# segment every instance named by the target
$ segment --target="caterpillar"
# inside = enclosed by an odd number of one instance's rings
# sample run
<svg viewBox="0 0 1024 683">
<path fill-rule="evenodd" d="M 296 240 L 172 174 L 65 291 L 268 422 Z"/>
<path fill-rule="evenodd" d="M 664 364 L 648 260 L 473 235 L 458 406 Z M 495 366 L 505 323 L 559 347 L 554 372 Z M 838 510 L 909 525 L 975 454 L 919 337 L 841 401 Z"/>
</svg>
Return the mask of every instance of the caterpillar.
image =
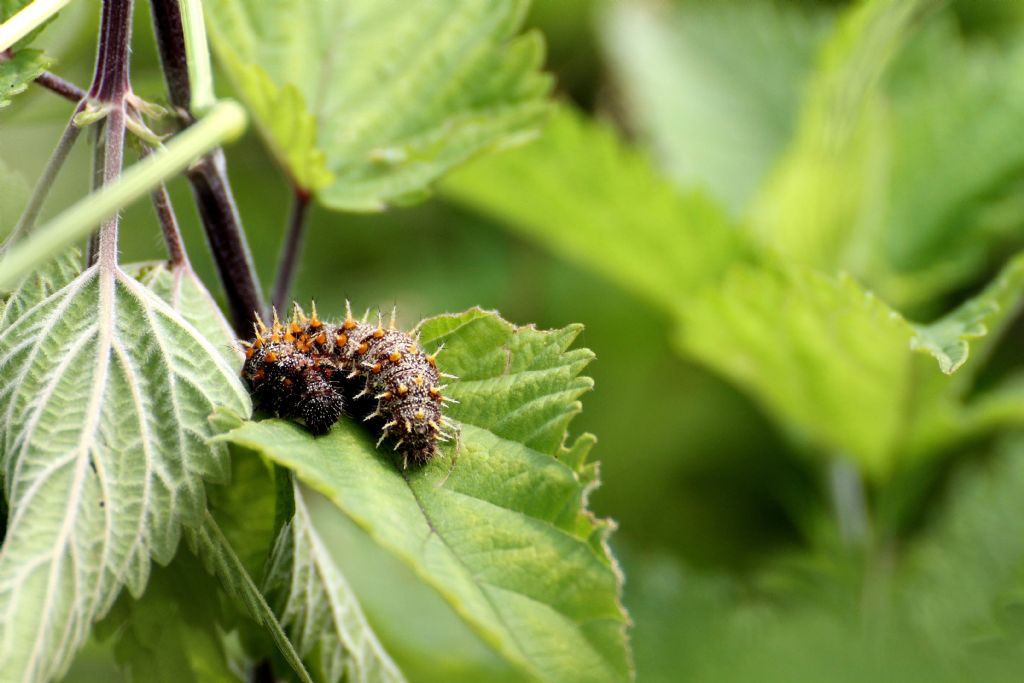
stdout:
<svg viewBox="0 0 1024 683">
<path fill-rule="evenodd" d="M 258 405 L 282 417 L 301 418 L 313 434 L 325 433 L 346 411 L 370 423 L 379 431 L 378 447 L 389 438 L 403 457 L 403 465 L 425 463 L 437 454 L 438 443 L 455 438 L 454 424 L 442 413 L 443 404 L 456 401 L 443 395 L 442 378 L 455 378 L 438 370 L 436 358 L 440 350 L 430 355 L 421 350 L 417 337 L 396 329 L 394 312 L 386 329 L 379 316 L 376 326 L 354 319 L 347 303 L 345 319 L 339 324 L 324 323 L 318 316 L 314 305 L 309 317 L 296 303 L 290 323 L 282 325 L 275 314 L 270 328 L 257 317 L 254 340 L 242 342 L 247 358 L 242 372 Z"/>
</svg>

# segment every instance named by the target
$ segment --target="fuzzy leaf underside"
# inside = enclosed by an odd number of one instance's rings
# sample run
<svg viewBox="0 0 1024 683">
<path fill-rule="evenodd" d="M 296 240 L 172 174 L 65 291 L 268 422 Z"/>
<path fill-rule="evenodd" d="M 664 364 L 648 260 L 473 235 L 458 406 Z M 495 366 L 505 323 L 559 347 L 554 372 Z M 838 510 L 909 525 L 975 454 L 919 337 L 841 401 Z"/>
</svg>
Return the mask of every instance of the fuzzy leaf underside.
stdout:
<svg viewBox="0 0 1024 683">
<path fill-rule="evenodd" d="M 428 320 L 418 328 L 424 349 L 445 343 L 438 367 L 459 376 L 445 391 L 462 402 L 447 411 L 460 430 L 460 446 L 416 470 L 402 471 L 400 461 L 374 449 L 372 435 L 345 421 L 323 437 L 314 438 L 297 425 L 279 419 L 247 424 L 221 437 L 257 451 L 294 470 L 300 481 L 325 495 L 379 546 L 411 568 L 420 581 L 436 590 L 470 628 L 514 669 L 529 678 L 554 681 L 621 681 L 632 676 L 624 630 L 627 619 L 618 599 L 622 579 L 604 543 L 610 523 L 594 519 L 586 509 L 586 495 L 597 482 L 596 466 L 584 462 L 593 437 L 583 436 L 567 449 L 563 444 L 567 424 L 579 410 L 578 397 L 590 388 L 590 380 L 577 375 L 591 358 L 589 350 L 567 350 L 581 328 L 577 326 L 545 333 L 531 328 L 516 328 L 491 313 L 477 310 Z"/>
<path fill-rule="evenodd" d="M 288 630 L 298 652 L 304 657 L 319 652 L 319 670 L 327 683 L 337 683 L 342 680 L 352 683 L 403 683 L 406 679 L 385 650 L 368 624 L 357 599 L 342 573 L 335 565 L 310 518 L 302 487 L 294 485 L 295 514 L 291 521 L 282 528 L 271 558 L 265 583 L 268 594 L 279 596 L 280 606 L 275 608 L 283 626 Z"/>
<path fill-rule="evenodd" d="M 59 675 L 88 634 L 91 624 L 106 612 L 124 585 L 136 596 L 145 588 L 151 559 L 168 563 L 176 550 L 182 524 L 199 524 L 205 503 L 203 480 L 223 478 L 227 456 L 223 445 L 207 443 L 213 433 L 207 417 L 219 407 L 247 415 L 251 405 L 235 369 L 207 339 L 163 301 L 122 271 L 93 266 L 19 315 L 0 332 L 0 404 L 5 492 L 10 509 L 7 533 L 0 555 L 0 670 L 12 681 L 45 681 Z M 21 287 L 45 293 L 54 283 Z"/>
<path fill-rule="evenodd" d="M 314 191 L 320 202 L 333 209 L 367 211 L 418 198 L 437 177 L 481 151 L 509 144 L 535 130 L 544 116 L 550 80 L 539 72 L 543 49 L 537 36 L 516 36 L 527 5 L 523 0 L 448 0 L 415 4 L 402 0 L 339 0 L 294 2 L 254 0 L 210 0 L 205 4 L 212 42 L 218 57 L 248 104 L 263 135 L 280 162 L 298 185 Z"/>
</svg>

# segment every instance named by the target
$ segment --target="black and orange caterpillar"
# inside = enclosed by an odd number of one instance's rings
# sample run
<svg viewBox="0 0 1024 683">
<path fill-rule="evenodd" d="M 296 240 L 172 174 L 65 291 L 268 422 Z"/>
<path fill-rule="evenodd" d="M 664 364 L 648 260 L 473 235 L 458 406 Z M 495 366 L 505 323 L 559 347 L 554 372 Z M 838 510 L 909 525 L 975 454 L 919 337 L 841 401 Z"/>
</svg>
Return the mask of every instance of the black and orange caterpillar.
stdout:
<svg viewBox="0 0 1024 683">
<path fill-rule="evenodd" d="M 253 341 L 241 341 L 246 358 L 242 373 L 258 406 L 282 417 L 301 419 L 313 434 L 324 434 L 346 412 L 371 422 L 380 430 L 379 444 L 390 437 L 405 462 L 424 463 L 436 455 L 438 442 L 454 438 L 455 427 L 442 413 L 443 404 L 454 400 L 442 395 L 441 378 L 454 378 L 437 370 L 436 356 L 423 353 L 416 338 L 395 328 L 394 316 L 386 329 L 379 317 L 376 326 L 354 319 L 348 305 L 344 321 L 337 325 L 321 321 L 314 306 L 309 316 L 296 304 L 290 322 L 282 325 L 276 313 L 270 327 L 256 316 Z"/>
</svg>

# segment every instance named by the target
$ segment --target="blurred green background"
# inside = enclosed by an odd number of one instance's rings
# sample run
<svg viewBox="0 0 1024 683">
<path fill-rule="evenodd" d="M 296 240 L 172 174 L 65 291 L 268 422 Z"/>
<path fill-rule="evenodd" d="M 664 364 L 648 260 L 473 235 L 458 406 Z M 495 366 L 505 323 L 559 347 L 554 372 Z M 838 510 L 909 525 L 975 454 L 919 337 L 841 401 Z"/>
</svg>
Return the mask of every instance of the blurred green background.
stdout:
<svg viewBox="0 0 1024 683">
<path fill-rule="evenodd" d="M 347 215 L 315 208 L 294 298 L 315 299 L 321 312 L 341 313 L 346 298 L 358 308 L 398 306 L 402 323 L 477 305 L 496 310 L 513 322 L 548 328 L 581 321 L 587 327 L 579 342 L 598 356 L 588 371 L 597 383 L 573 429 L 596 433 L 604 485 L 591 496 L 592 510 L 620 524 L 612 542 L 627 577 L 625 599 L 635 624 L 633 638 L 639 681 L 1018 680 L 1024 642 L 1024 445 L 1009 428 L 962 443 L 865 491 L 870 525 L 895 508 L 900 521 L 866 542 L 849 542 L 840 526 L 843 470 L 826 458 L 807 457 L 807 448 L 743 389 L 679 351 L 676 321 L 647 300 L 489 217 L 443 195 L 416 206 L 374 215 Z M 700 187 L 737 217 L 751 214 L 754 194 L 797 135 L 802 106 L 820 49 L 848 5 L 842 2 L 593 2 L 586 0 L 537 0 L 527 22 L 544 33 L 559 98 L 612 125 L 681 188 Z M 982 288 L 1024 240 L 1024 2 L 972 0 L 933 9 L 885 76 L 885 110 L 902 122 L 880 146 L 895 192 L 920 195 L 885 225 L 893 269 L 883 271 L 855 260 L 841 262 L 912 320 L 931 320 Z M 270 285 L 289 202 L 285 182 L 253 131 L 228 150 L 230 175 L 263 284 Z M 69 104 L 35 88 L 0 115 L 0 158 L 30 181 L 37 177 L 70 111 Z M 40 41 L 60 62 L 54 71 L 82 85 L 89 80 L 97 17 L 90 3 L 74 3 Z M 146 99 L 164 100 L 145 3 L 139 3 L 133 67 L 134 90 Z M 160 259 L 162 247 L 149 204 L 141 203 L 124 212 L 124 260 Z M 184 181 L 170 187 L 195 267 L 216 294 L 216 280 Z M 1011 325 L 976 386 L 1001 383 L 1018 369 L 1022 324 Z M 88 149 L 79 145 L 46 210 L 50 215 L 86 191 Z M 964 197 L 925 229 L 922 215 L 960 188 Z M 851 186 L 864 181 L 849 168 Z M 231 93 L 223 76 L 217 89 Z"/>
</svg>

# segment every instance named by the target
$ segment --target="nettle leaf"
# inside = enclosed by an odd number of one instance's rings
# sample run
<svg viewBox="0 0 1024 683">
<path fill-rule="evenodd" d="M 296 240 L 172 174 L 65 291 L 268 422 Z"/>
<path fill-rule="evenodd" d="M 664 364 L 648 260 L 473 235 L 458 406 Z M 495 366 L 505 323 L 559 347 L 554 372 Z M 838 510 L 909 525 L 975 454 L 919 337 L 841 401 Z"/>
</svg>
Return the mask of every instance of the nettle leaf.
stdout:
<svg viewBox="0 0 1024 683">
<path fill-rule="evenodd" d="M 889 86 L 893 126 L 889 189 L 879 210 L 878 250 L 893 281 L 885 285 L 900 300 L 916 302 L 953 289 L 974 278 L 1007 250 L 1007 244 L 1020 244 L 1019 220 L 1020 170 L 1024 165 L 1024 142 L 1018 134 L 1018 123 L 1024 116 L 1024 86 L 1013 76 L 1024 69 L 1024 45 L 1018 40 L 1006 49 L 966 41 L 952 18 L 934 22 L 909 49 L 896 67 Z M 1011 199 L 1006 210 L 998 204 L 1008 195 Z"/>
<path fill-rule="evenodd" d="M 258 451 L 292 470 L 303 483 L 323 494 L 379 548 L 411 569 L 418 581 L 435 591 L 484 644 L 521 676 L 550 681 L 620 681 L 632 675 L 625 633 L 627 618 L 619 601 L 622 578 L 604 542 L 611 523 L 594 519 L 586 509 L 586 496 L 597 483 L 596 465 L 584 462 L 594 439 L 587 435 L 564 447 L 566 425 L 580 409 L 578 397 L 590 388 L 591 380 L 577 376 L 591 358 L 589 350 L 566 350 L 580 331 L 578 326 L 550 332 L 514 327 L 491 313 L 474 311 L 427 320 L 419 329 L 424 349 L 446 344 L 439 365 L 460 377 L 445 391 L 462 402 L 449 410 L 460 431 L 460 447 L 418 469 L 402 471 L 399 460 L 375 449 L 373 435 L 350 423 L 338 424 L 329 434 L 315 439 L 298 425 L 278 419 L 246 424 L 221 437 Z M 387 630 L 401 634 L 401 626 Z"/>
<path fill-rule="evenodd" d="M 516 37 L 527 5 L 524 0 L 447 0 L 415 4 L 402 0 L 341 0 L 293 2 L 253 0 L 212 0 L 205 3 L 212 42 L 220 60 L 252 110 L 260 130 L 280 162 L 299 185 L 315 192 L 321 203 L 334 209 L 368 211 L 420 197 L 437 177 L 481 151 L 511 143 L 535 130 L 543 118 L 551 79 L 539 73 L 543 49 L 536 35 Z"/>
<path fill-rule="evenodd" d="M 0 321 L 0 330 L 6 329 L 13 321 L 17 320 L 30 308 L 69 284 L 81 273 L 83 260 L 80 250 L 74 248 L 64 252 L 42 266 L 22 280 L 7 299 Z"/>
<path fill-rule="evenodd" d="M 602 36 L 635 127 L 651 144 L 661 167 L 683 188 L 704 187 L 737 214 L 744 209 L 794 131 L 802 87 L 828 22 L 823 14 L 781 3 L 748 0 L 742 3 L 614 3 L 602 22 Z"/>
<path fill-rule="evenodd" d="M 451 175 L 442 186 L 444 193 L 460 202 L 497 218 L 508 226 L 560 254 L 609 277 L 627 289 L 672 312 L 678 309 L 683 294 L 719 277 L 729 265 L 750 255 L 744 236 L 734 228 L 723 209 L 699 192 L 683 194 L 654 170 L 648 158 L 626 146 L 611 127 L 590 121 L 570 108 L 559 108 L 539 140 L 516 150 L 482 159 Z"/>
<path fill-rule="evenodd" d="M 911 457 L 902 447 L 915 409 L 923 404 L 930 409 L 919 408 L 924 415 L 941 414 L 941 389 L 913 391 L 921 377 L 934 382 L 942 376 L 927 364 L 917 367 L 918 355 L 910 350 L 915 329 L 897 313 L 845 275 L 835 279 L 806 270 L 795 269 L 779 272 L 764 268 L 740 268 L 730 274 L 721 288 L 709 289 L 693 298 L 685 310 L 683 342 L 687 351 L 752 392 L 781 423 L 826 452 L 848 456 L 873 477 L 884 477 L 892 471 L 899 457 Z"/>
<path fill-rule="evenodd" d="M 12 98 L 25 90 L 50 64 L 51 60 L 38 50 L 21 50 L 9 58 L 0 61 L 0 108 L 10 105 Z"/>
<path fill-rule="evenodd" d="M 303 489 L 295 484 L 294 491 L 295 514 L 282 530 L 273 552 L 265 583 L 270 594 L 278 596 L 275 612 L 281 615 L 281 623 L 291 634 L 298 652 L 305 658 L 317 652 L 320 678 L 328 682 L 399 683 L 406 680 L 390 657 L 367 622 L 359 603 L 341 571 L 335 564 L 310 518 Z"/>
<path fill-rule="evenodd" d="M 205 573 L 199 561 L 189 553 L 179 553 L 168 567 L 156 568 L 142 597 L 137 600 L 123 593 L 106 618 L 95 627 L 99 638 L 113 635 L 115 656 L 130 680 L 158 683 L 238 683 L 245 680 L 232 669 L 219 626 L 225 619 L 225 612 L 218 595 L 215 580 Z"/>
<path fill-rule="evenodd" d="M 222 312 L 205 286 L 190 267 L 182 265 L 176 267 L 164 262 L 150 262 L 126 265 L 122 268 L 167 303 L 210 341 L 230 366 L 236 366 L 243 360 L 237 348 L 235 335 Z"/>
<path fill-rule="evenodd" d="M 894 597 L 902 618 L 926 635 L 934 645 L 929 656 L 937 656 L 947 664 L 982 646 L 989 657 L 1004 647 L 1015 653 L 1019 647 L 1012 624 L 1020 603 L 1020 576 L 1024 563 L 1024 503 L 1020 493 L 1024 480 L 1024 445 L 1019 434 L 998 440 L 991 458 L 972 464 L 950 482 L 944 508 L 925 528 L 895 573 Z"/>
<path fill-rule="evenodd" d="M 798 130 L 789 150 L 764 186 L 753 213 L 754 225 L 766 243 L 798 261 L 830 270 L 841 264 L 850 267 L 862 266 L 865 258 L 858 239 L 864 236 L 863 226 L 873 218 L 871 208 L 883 189 L 887 128 L 881 88 L 882 77 L 922 15 L 942 0 L 870 0 L 856 4 L 844 15 L 823 47 L 818 68 L 808 85 Z"/>
<path fill-rule="evenodd" d="M 979 340 L 987 337 L 990 342 L 982 347 L 986 351 L 999 337 L 998 331 L 1010 323 L 1024 301 L 1024 254 L 1020 254 L 1009 262 L 983 292 L 968 300 L 951 312 L 931 324 L 916 326 L 917 335 L 912 339 L 912 347 L 926 351 L 935 357 L 943 373 L 951 374 L 960 369 L 968 359 L 972 340 Z"/>
<path fill-rule="evenodd" d="M 209 573 L 217 576 L 225 590 L 246 613 L 267 630 L 285 660 L 303 683 L 314 683 L 302 663 L 301 657 L 289 639 L 264 597 L 230 544 L 212 515 L 207 510 L 200 527 L 186 529 L 186 538 L 190 548 L 201 560 Z"/>
<path fill-rule="evenodd" d="M 3 425 L 2 459 L 6 497 L 10 508 L 7 532 L 0 554 L 0 667 L 10 681 L 44 681 L 59 675 L 88 634 L 91 624 L 108 610 L 124 585 L 136 596 L 145 588 L 152 559 L 167 564 L 176 550 L 182 524 L 199 525 L 205 505 L 204 480 L 225 477 L 225 446 L 206 441 L 213 433 L 207 417 L 219 406 L 247 415 L 251 405 L 235 369 L 201 333 L 143 285 L 116 268 L 93 266 L 10 322 L 0 335 L 0 419 Z"/>
</svg>

